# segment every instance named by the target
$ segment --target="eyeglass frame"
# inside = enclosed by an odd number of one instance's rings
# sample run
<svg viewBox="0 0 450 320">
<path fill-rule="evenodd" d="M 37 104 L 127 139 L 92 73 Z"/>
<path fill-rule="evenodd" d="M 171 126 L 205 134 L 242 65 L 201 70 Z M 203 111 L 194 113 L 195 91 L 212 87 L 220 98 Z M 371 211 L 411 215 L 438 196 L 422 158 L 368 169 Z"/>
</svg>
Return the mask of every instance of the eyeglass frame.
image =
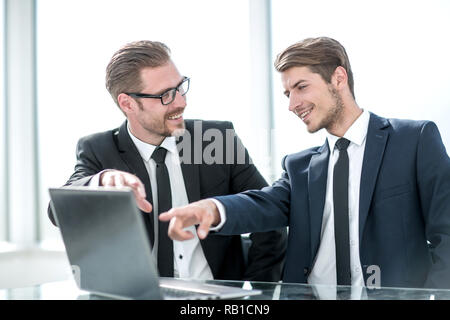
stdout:
<svg viewBox="0 0 450 320">
<path fill-rule="evenodd" d="M 175 99 L 176 95 L 176 91 L 180 92 L 180 94 L 184 97 L 189 90 L 190 86 L 190 78 L 188 77 L 184 77 L 184 78 L 177 86 L 177 87 L 170 88 L 165 91 L 161 94 L 159 95 L 148 94 L 142 93 L 124 93 L 131 97 L 136 98 L 153 98 L 160 99 L 162 105 L 168 105 L 172 103 Z M 175 94 L 172 94 L 172 100 L 168 103 L 164 103 L 163 100 L 163 96 L 174 90 L 175 90 Z M 181 94 L 180 89 L 179 91 L 180 87 L 187 81 L 187 88 L 185 92 Z"/>
</svg>

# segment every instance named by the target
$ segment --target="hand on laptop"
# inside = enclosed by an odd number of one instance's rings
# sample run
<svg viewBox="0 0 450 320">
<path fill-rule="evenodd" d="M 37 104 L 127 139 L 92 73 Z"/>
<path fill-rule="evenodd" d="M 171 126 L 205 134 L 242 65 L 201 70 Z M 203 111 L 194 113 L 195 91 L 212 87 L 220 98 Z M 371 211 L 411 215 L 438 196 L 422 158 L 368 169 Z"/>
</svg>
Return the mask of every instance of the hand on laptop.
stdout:
<svg viewBox="0 0 450 320">
<path fill-rule="evenodd" d="M 134 195 L 136 199 L 137 205 L 141 210 L 148 213 L 152 211 L 152 206 L 146 199 L 146 195 L 145 188 L 143 184 L 138 177 L 132 174 L 125 172 L 117 170 L 107 170 L 101 174 L 100 179 L 100 186 L 124 187 L 130 187 L 133 191 Z"/>
<path fill-rule="evenodd" d="M 168 232 L 170 238 L 179 241 L 192 239 L 195 236 L 190 232 L 183 229 L 187 227 L 199 224 L 197 231 L 198 237 L 203 240 L 207 235 L 211 226 L 219 225 L 220 221 L 220 216 L 219 211 L 214 201 L 208 199 L 195 202 L 183 207 L 173 208 L 167 212 L 163 213 L 159 216 L 159 220 L 164 221 L 170 221 Z"/>
</svg>

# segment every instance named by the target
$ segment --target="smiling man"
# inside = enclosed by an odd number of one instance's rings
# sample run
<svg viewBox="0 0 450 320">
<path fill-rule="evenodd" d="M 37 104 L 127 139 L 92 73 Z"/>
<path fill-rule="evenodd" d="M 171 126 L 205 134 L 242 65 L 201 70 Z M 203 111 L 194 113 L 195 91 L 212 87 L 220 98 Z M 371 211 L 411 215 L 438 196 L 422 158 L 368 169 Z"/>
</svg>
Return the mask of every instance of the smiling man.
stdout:
<svg viewBox="0 0 450 320">
<path fill-rule="evenodd" d="M 437 128 L 433 122 L 382 118 L 359 107 L 355 100 L 352 71 L 345 48 L 335 39 L 322 37 L 306 39 L 289 47 L 279 54 L 275 62 L 276 69 L 280 72 L 285 94 L 289 100 L 289 108 L 305 125 L 310 133 L 323 129 L 327 130 L 327 139 L 323 145 L 284 157 L 282 164 L 284 171 L 281 178 L 272 185 L 261 190 L 203 200 L 181 208 L 175 208 L 159 216 L 162 221 L 172 221 L 168 232 L 172 238 L 180 240 L 193 238 L 193 234 L 184 227 L 199 223 L 198 234 L 201 239 L 207 237 L 210 227 L 221 223 L 219 233 L 224 234 L 264 231 L 289 225 L 289 239 L 283 281 L 314 284 L 351 285 L 356 287 L 371 286 L 450 288 L 450 161 Z"/>
<path fill-rule="evenodd" d="M 79 185 L 122 187 L 127 186 L 132 188 L 146 226 L 153 254 L 158 263 L 160 276 L 203 279 L 222 279 L 276 281 L 280 280 L 285 255 L 287 234 L 286 228 L 250 235 L 251 243 L 247 254 L 240 236 L 216 236 L 201 241 L 196 237 L 189 242 L 172 241 L 167 234 L 168 223 L 158 221 L 158 214 L 171 208 L 213 196 L 232 194 L 251 189 L 260 189 L 268 185 L 251 161 L 247 151 L 240 142 L 230 122 L 216 121 L 184 120 L 183 115 L 186 105 L 186 95 L 189 89 L 190 79 L 180 74 L 170 56 L 170 49 L 161 42 L 139 41 L 125 45 L 114 54 L 106 69 L 106 86 L 113 99 L 127 119 L 119 128 L 81 138 L 77 147 L 77 163 L 73 174 L 65 185 Z M 228 138 L 224 145 L 214 144 L 217 154 L 223 154 L 227 161 L 211 161 L 202 157 L 209 142 L 195 136 L 212 130 Z M 54 222 L 53 215 L 49 206 L 49 217 Z"/>
</svg>

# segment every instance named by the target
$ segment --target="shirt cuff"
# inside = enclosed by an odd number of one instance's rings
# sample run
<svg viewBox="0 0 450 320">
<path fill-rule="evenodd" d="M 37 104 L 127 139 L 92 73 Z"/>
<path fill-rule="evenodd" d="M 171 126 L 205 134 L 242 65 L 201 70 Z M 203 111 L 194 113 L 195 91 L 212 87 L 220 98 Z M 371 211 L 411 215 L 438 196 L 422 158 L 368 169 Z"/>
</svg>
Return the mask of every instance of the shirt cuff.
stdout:
<svg viewBox="0 0 450 320">
<path fill-rule="evenodd" d="M 219 231 L 223 226 L 226 221 L 226 211 L 224 205 L 219 201 L 215 199 L 211 199 L 216 205 L 218 209 L 220 217 L 220 221 L 218 225 L 210 228 L 210 231 Z"/>
</svg>

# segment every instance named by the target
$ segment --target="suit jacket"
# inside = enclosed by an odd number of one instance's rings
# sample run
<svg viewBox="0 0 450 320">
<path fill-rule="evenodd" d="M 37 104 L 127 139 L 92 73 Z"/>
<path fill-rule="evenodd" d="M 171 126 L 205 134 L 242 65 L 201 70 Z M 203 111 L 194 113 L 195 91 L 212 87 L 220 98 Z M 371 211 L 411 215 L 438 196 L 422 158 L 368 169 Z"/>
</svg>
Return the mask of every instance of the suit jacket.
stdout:
<svg viewBox="0 0 450 320">
<path fill-rule="evenodd" d="M 360 259 L 366 285 L 375 270 L 372 266 L 379 266 L 381 286 L 450 288 L 450 162 L 436 125 L 428 121 L 418 121 L 387 119 L 371 114 L 369 123 L 361 176 L 359 215 L 359 229 Z M 216 198 L 226 206 L 227 221 L 220 232 L 227 234 L 254 231 L 263 231 L 289 225 L 288 246 L 283 281 L 306 283 L 319 248 L 327 178 L 327 171 L 330 152 L 327 141 L 324 145 L 287 156 L 282 161 L 284 172 L 281 178 L 270 187 L 233 196 Z"/>
<path fill-rule="evenodd" d="M 233 125 L 229 122 L 214 121 L 186 120 L 186 134 L 179 138 L 177 145 L 180 152 L 180 158 L 186 160 L 181 166 L 189 203 L 209 197 L 236 193 L 251 189 L 260 189 L 268 184 L 251 162 L 247 151 L 234 132 Z M 222 279 L 272 281 L 280 281 L 286 249 L 287 235 L 286 228 L 281 228 L 277 230 L 250 235 L 251 244 L 248 250 L 248 256 L 244 256 L 243 245 L 240 236 L 229 236 L 213 235 L 200 242 L 213 275 L 215 279 Z M 75 171 L 65 185 L 87 185 L 94 174 L 106 169 L 115 169 L 135 174 L 144 184 L 148 202 L 152 203 L 152 194 L 149 177 L 143 161 L 127 131 L 127 121 L 120 128 L 105 132 L 94 134 L 80 139 L 77 148 L 77 163 L 75 167 Z M 223 155 L 224 161 L 210 164 L 206 164 L 201 156 L 211 142 L 202 140 L 203 135 L 208 129 L 210 133 L 219 133 L 226 138 L 226 131 L 233 141 L 233 149 L 229 149 L 230 145 L 223 144 L 223 148 L 215 151 L 217 156 Z M 150 241 L 153 245 L 153 212 L 149 214 L 142 212 Z M 245 152 L 245 162 L 240 164 L 235 160 L 240 146 Z M 49 205 L 49 217 L 55 225 L 54 219 Z M 232 161 L 226 161 L 227 156 Z"/>
</svg>

